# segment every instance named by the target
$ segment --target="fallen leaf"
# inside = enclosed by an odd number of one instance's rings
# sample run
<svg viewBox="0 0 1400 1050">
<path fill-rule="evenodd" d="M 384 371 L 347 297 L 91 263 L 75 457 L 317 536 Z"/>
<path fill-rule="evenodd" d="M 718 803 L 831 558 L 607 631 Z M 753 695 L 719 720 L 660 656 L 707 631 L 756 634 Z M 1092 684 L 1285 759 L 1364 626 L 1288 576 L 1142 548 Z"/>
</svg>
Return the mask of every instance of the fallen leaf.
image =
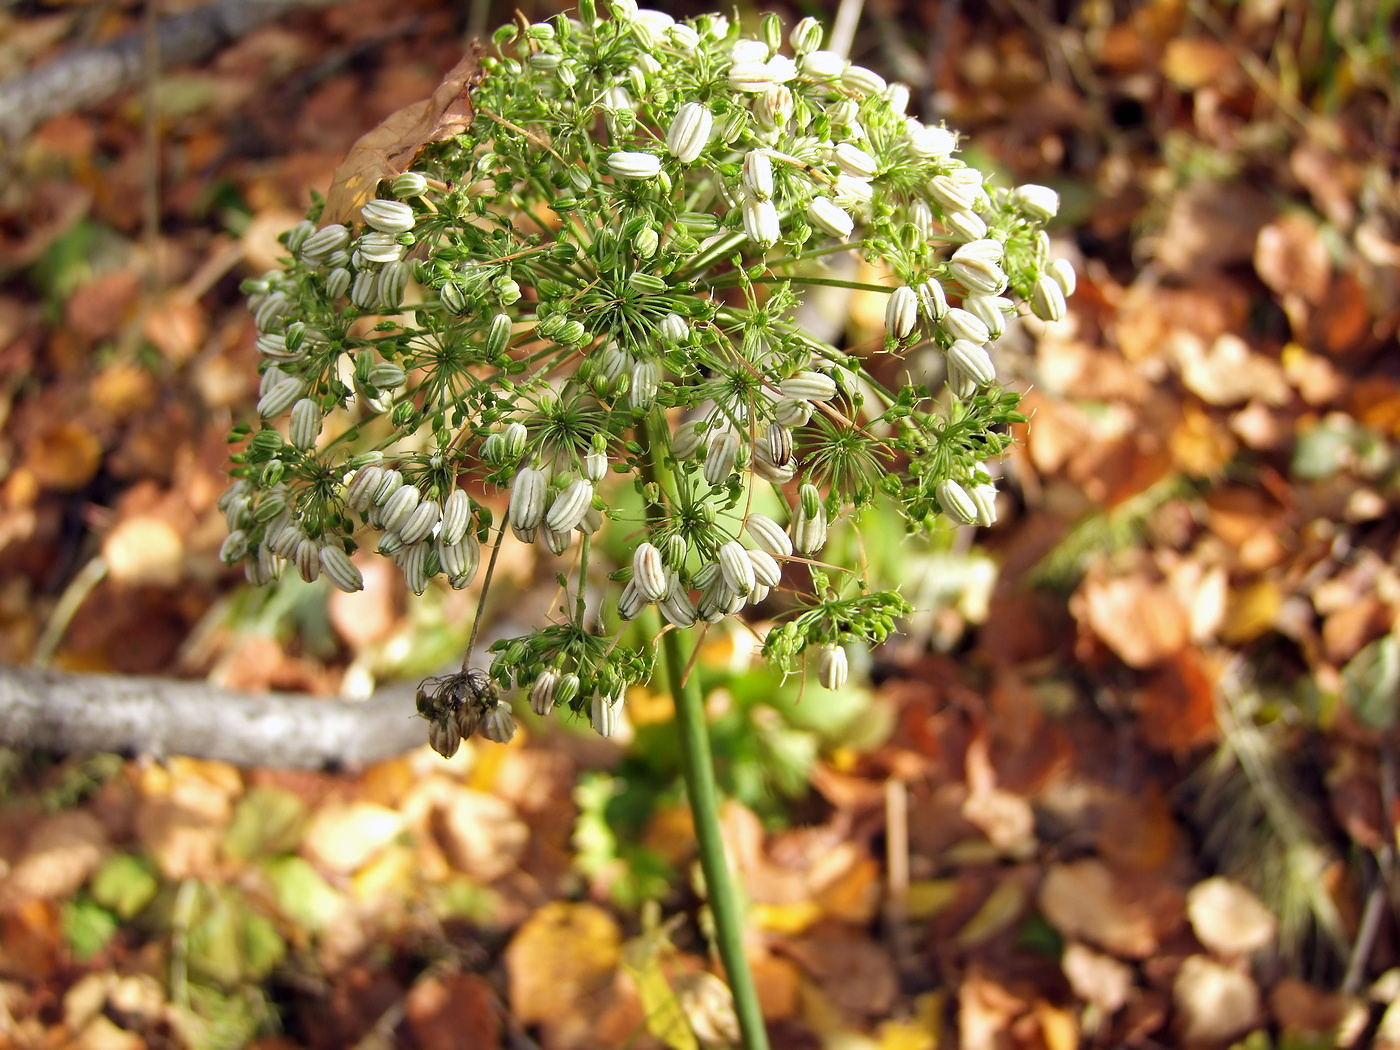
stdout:
<svg viewBox="0 0 1400 1050">
<path fill-rule="evenodd" d="M 1347 390 L 1347 380 L 1327 358 L 1310 352 L 1300 344 L 1290 343 L 1282 350 L 1281 361 L 1286 379 L 1298 392 L 1300 397 L 1310 406 L 1322 406 L 1334 401 Z"/>
<path fill-rule="evenodd" d="M 840 1009 L 852 1014 L 876 1017 L 887 1014 L 895 999 L 898 989 L 898 977 L 888 949 L 869 938 L 835 926 L 784 943 L 782 950 L 797 962 L 819 985 L 829 1001 Z"/>
<path fill-rule="evenodd" d="M 403 817 L 397 810 L 364 802 L 333 803 L 324 807 L 313 817 L 304 837 L 302 848 L 308 859 L 331 872 L 349 875 L 364 866 L 393 841 L 403 828 Z"/>
<path fill-rule="evenodd" d="M 1148 667 L 1179 651 L 1187 644 L 1189 629 L 1188 617 L 1168 585 L 1154 582 L 1141 574 L 1113 579 L 1087 578 L 1081 587 L 1076 614 L 1124 663 L 1137 668 Z"/>
<path fill-rule="evenodd" d="M 404 593 L 401 576 L 392 564 L 382 557 L 359 554 L 353 560 L 362 573 L 364 587 L 356 592 L 333 591 L 328 602 L 329 618 L 338 635 L 350 645 L 358 649 L 387 638 L 399 621 Z"/>
<path fill-rule="evenodd" d="M 1280 979 L 1269 994 L 1270 1009 L 1288 1039 L 1303 1042 L 1299 1037 L 1333 1035 L 1355 1005 L 1355 1001 L 1340 993 L 1323 991 L 1295 977 L 1285 976 Z"/>
<path fill-rule="evenodd" d="M 590 1001 L 608 984 L 621 959 L 621 931 L 614 919 L 605 911 L 593 904 L 558 901 L 546 905 L 529 917 L 515 933 L 504 953 L 512 1015 L 522 1025 L 543 1023 L 553 1027 L 568 1028 L 582 1022 Z"/>
<path fill-rule="evenodd" d="M 425 976 L 415 983 L 405 998 L 405 1016 L 417 1045 L 426 1050 L 455 1050 L 460 1047 L 469 1047 L 473 1050 L 497 1050 L 501 1046 L 502 1024 L 496 1004 L 496 995 L 490 984 L 478 974 L 449 973 L 441 976 Z"/>
<path fill-rule="evenodd" d="M 1327 293 L 1331 278 L 1331 261 L 1317 222 L 1303 212 L 1290 212 L 1265 225 L 1259 232 L 1254 251 L 1254 267 L 1262 281 L 1280 296 L 1297 296 L 1311 304 L 1320 303 Z"/>
<path fill-rule="evenodd" d="M 996 787 L 996 773 L 991 763 L 986 734 L 975 737 L 968 746 L 965 758 L 965 777 L 968 787 L 968 796 L 962 807 L 962 816 L 985 834 L 989 842 L 999 850 L 1014 855 L 1022 855 L 1034 846 L 1034 815 L 1028 799 Z"/>
<path fill-rule="evenodd" d="M 1095 831 L 1094 840 L 1099 853 L 1106 861 L 1144 871 L 1153 871 L 1162 868 L 1173 856 L 1180 841 L 1173 812 L 1156 782 L 1149 782 L 1145 788 L 1135 791 L 1111 792 L 1104 805 L 1101 819 Z"/>
<path fill-rule="evenodd" d="M 207 333 L 208 321 L 206 311 L 197 301 L 177 296 L 172 296 L 150 308 L 145 316 L 143 330 L 146 337 L 172 365 L 181 365 L 190 360 L 201 347 Z"/>
<path fill-rule="evenodd" d="M 152 372 L 132 364 L 114 363 L 102 369 L 93 379 L 89 387 L 89 395 L 94 405 L 116 421 L 120 422 L 151 407 L 156 397 L 156 385 Z"/>
<path fill-rule="evenodd" d="M 25 849 L 0 887 L 0 899 L 10 904 L 31 899 L 54 899 L 68 897 L 78 889 L 100 865 L 108 850 L 108 836 L 102 824 L 92 814 L 82 810 L 55 813 L 44 819 L 30 834 Z"/>
<path fill-rule="evenodd" d="M 438 825 L 444 850 L 454 866 L 483 882 L 491 882 L 514 870 L 529 840 L 529 829 L 509 802 L 495 795 L 462 788 L 454 791 L 440 808 Z"/>
<path fill-rule="evenodd" d="M 626 942 L 622 951 L 622 966 L 636 987 L 646 1019 L 646 1029 L 654 1037 L 673 1050 L 700 1050 L 686 1012 L 662 969 L 662 952 L 670 945 L 657 933 L 645 933 Z"/>
<path fill-rule="evenodd" d="M 1218 875 L 1198 883 L 1188 891 L 1186 899 L 1187 916 L 1198 939 L 1211 951 L 1224 956 L 1242 955 L 1262 949 L 1274 940 L 1278 927 L 1277 919 L 1254 893 L 1240 883 Z"/>
<path fill-rule="evenodd" d="M 1163 229 L 1151 240 L 1153 254 L 1164 267 L 1172 273 L 1200 278 L 1214 270 L 1252 259 L 1259 229 L 1273 216 L 1274 207 L 1263 189 L 1243 181 L 1224 182 L 1211 178 L 1200 178 L 1172 196 Z"/>
<path fill-rule="evenodd" d="M 764 1018 L 769 1021 L 778 1021 L 796 1016 L 800 1003 L 801 972 L 794 962 L 780 956 L 764 954 L 750 960 L 755 986 Z"/>
<path fill-rule="evenodd" d="M 1194 647 L 1186 647 L 1162 661 L 1138 693 L 1139 724 L 1145 743 L 1154 748 L 1175 753 L 1183 752 L 1211 743 L 1219 737 L 1215 709 L 1217 672 Z"/>
<path fill-rule="evenodd" d="M 1176 925 L 1180 915 L 1181 901 L 1169 883 L 1140 878 L 1131 879 L 1094 858 L 1053 865 L 1044 878 L 1038 900 L 1041 911 L 1065 939 L 1089 941 L 1115 954 L 1132 958 L 1146 958 L 1156 951 L 1162 935 Z"/>
<path fill-rule="evenodd" d="M 1032 873 L 1027 870 L 1021 872 L 1019 878 L 1015 874 L 1009 875 L 998 882 L 976 913 L 955 935 L 954 940 L 959 947 L 969 949 L 974 948 L 1007 929 L 1025 913 L 1029 895 L 1026 884 Z"/>
<path fill-rule="evenodd" d="M 1221 334 L 1208 348 L 1196 337 L 1181 332 L 1171 343 L 1186 387 L 1208 404 L 1227 407 L 1256 399 L 1275 406 L 1286 404 L 1292 395 L 1281 367 L 1276 361 L 1252 351 L 1244 340 L 1231 333 Z"/>
<path fill-rule="evenodd" d="M 106 272 L 79 286 L 69 298 L 65 306 L 64 317 L 66 327 L 91 342 L 112 337 L 133 314 L 141 293 L 142 276 L 133 266 Z"/>
<path fill-rule="evenodd" d="M 104 539 L 101 550 L 110 578 L 116 582 L 131 587 L 147 586 L 172 587 L 179 583 L 184 573 L 184 543 L 182 537 L 167 521 L 148 515 L 140 515 L 120 521 Z"/>
<path fill-rule="evenodd" d="M 1184 959 L 1173 985 L 1173 1000 L 1182 1022 L 1182 1038 L 1187 1043 L 1221 1042 L 1241 1034 L 1258 1021 L 1261 1003 L 1257 985 L 1248 974 L 1222 964 L 1200 954 Z"/>
<path fill-rule="evenodd" d="M 730 990 L 718 976 L 705 971 L 681 974 L 676 981 L 676 994 L 678 1003 L 695 1037 L 705 1046 L 730 1046 L 739 1044 L 741 1031 Z"/>
<path fill-rule="evenodd" d="M 448 73 L 429 99 L 409 105 L 395 112 L 357 141 L 334 174 L 322 218 L 323 224 L 356 222 L 359 217 L 359 209 L 372 198 L 381 179 L 390 178 L 407 170 L 425 146 L 457 135 L 471 125 L 473 118 L 470 91 L 479 74 L 478 58 L 474 52 L 465 57 Z"/>
<path fill-rule="evenodd" d="M 1133 971 L 1130 967 L 1111 956 L 1097 952 L 1081 943 L 1073 942 L 1066 946 L 1061 957 L 1061 967 L 1075 995 L 1087 1002 L 1092 1003 L 1108 1015 L 1112 1015 L 1127 1002 L 1132 992 L 1134 983 Z"/>
<path fill-rule="evenodd" d="M 1237 61 L 1231 48 L 1219 42 L 1201 37 L 1192 38 L 1178 37 L 1167 43 L 1161 66 L 1162 74 L 1177 87 L 1185 91 L 1194 91 L 1215 82 L 1228 72 L 1237 68 Z"/>
<path fill-rule="evenodd" d="M 26 443 L 24 451 L 24 464 L 44 487 L 60 491 L 74 491 L 88 484 L 96 474 L 102 459 L 102 445 L 97 436 L 78 422 L 59 422 L 53 424 Z"/>
<path fill-rule="evenodd" d="M 1217 420 L 1199 406 L 1188 402 L 1182 406 L 1181 418 L 1170 434 L 1169 443 L 1173 463 L 1182 473 L 1195 477 L 1218 477 L 1238 451 L 1238 443 L 1230 431 L 1220 426 Z"/>
<path fill-rule="evenodd" d="M 1014 1020 L 1025 1012 L 1027 1003 L 1003 984 L 987 975 L 974 964 L 958 986 L 958 1046 L 963 1050 L 999 1050 L 1007 1044 L 1005 1038 Z"/>
</svg>

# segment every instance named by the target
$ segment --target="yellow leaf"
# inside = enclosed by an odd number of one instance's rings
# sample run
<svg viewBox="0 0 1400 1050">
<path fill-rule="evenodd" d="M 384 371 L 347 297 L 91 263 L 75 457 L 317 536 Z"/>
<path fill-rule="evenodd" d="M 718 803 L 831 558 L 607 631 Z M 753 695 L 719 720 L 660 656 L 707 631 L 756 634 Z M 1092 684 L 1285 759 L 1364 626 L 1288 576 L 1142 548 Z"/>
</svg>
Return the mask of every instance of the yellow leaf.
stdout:
<svg viewBox="0 0 1400 1050">
<path fill-rule="evenodd" d="M 944 997 L 939 992 L 930 992 L 919 996 L 916 1001 L 915 1016 L 907 1020 L 894 1020 L 882 1022 L 876 1029 L 880 1050 L 938 1050 L 938 1032 L 941 1027 Z"/>
<path fill-rule="evenodd" d="M 351 892 L 357 900 L 368 901 L 407 898 L 420 873 L 416 853 L 405 845 L 393 844 L 357 872 L 351 880 Z"/>
<path fill-rule="evenodd" d="M 911 881 L 908 889 L 906 908 L 908 916 L 914 920 L 923 920 L 931 918 L 946 908 L 955 901 L 958 895 L 957 881 L 950 879 L 931 879 Z"/>
<path fill-rule="evenodd" d="M 756 927 L 783 934 L 794 935 L 802 933 L 823 916 L 823 910 L 815 901 L 806 900 L 787 904 L 776 905 L 760 904 L 754 905 L 750 912 L 751 920 Z"/>
<path fill-rule="evenodd" d="M 664 723 L 674 718 L 674 702 L 668 693 L 655 691 L 642 687 L 633 687 L 627 691 L 626 701 L 628 716 L 633 726 L 639 728 L 647 725 Z"/>
<path fill-rule="evenodd" d="M 1220 634 L 1223 641 L 1230 645 L 1242 645 L 1258 637 L 1273 627 L 1282 602 L 1282 596 L 1276 584 L 1268 580 L 1260 580 L 1254 584 L 1231 595 Z"/>
<path fill-rule="evenodd" d="M 1018 919 L 1025 909 L 1027 895 L 1025 887 L 1012 878 L 1006 878 L 994 889 L 982 906 L 972 918 L 957 934 L 955 940 L 961 947 L 974 947 L 1002 931 Z"/>
<path fill-rule="evenodd" d="M 699 1044 L 687 1021 L 683 1010 L 661 967 L 661 942 L 656 935 L 643 935 L 628 942 L 622 950 L 622 966 L 636 984 L 645 1014 L 647 1030 L 656 1038 L 674 1050 L 698 1050 Z"/>
</svg>

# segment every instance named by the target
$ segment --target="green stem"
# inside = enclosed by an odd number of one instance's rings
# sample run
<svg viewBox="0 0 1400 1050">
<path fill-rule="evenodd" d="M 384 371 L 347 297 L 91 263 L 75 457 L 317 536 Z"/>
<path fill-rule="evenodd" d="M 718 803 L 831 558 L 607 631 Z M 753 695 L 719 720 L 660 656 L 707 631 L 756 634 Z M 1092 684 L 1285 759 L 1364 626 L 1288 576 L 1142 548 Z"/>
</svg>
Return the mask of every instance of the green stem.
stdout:
<svg viewBox="0 0 1400 1050">
<path fill-rule="evenodd" d="M 888 285 L 878 285 L 835 278 L 826 278 L 796 275 L 784 276 L 764 275 L 748 279 L 751 284 L 780 283 L 789 283 L 799 285 L 825 286 L 890 294 L 896 290 L 896 286 Z M 709 288 L 720 288 L 739 285 L 743 281 L 737 276 L 727 276 L 707 283 Z"/>
<path fill-rule="evenodd" d="M 682 747 L 683 772 L 708 898 L 714 919 L 716 942 L 730 985 L 745 1050 L 767 1050 L 769 1044 L 757 992 L 745 952 L 743 940 L 744 916 L 734 880 L 727 861 L 721 831 L 718 796 L 703 699 L 696 679 L 685 675 L 693 648 L 678 630 L 667 631 L 663 639 L 666 673 L 675 706 L 677 725 Z"/>
<path fill-rule="evenodd" d="M 728 979 L 745 1050 L 768 1050 L 769 1043 L 757 992 L 743 945 L 744 914 L 725 852 L 720 823 L 719 798 L 702 694 L 696 679 L 686 674 L 695 648 L 687 632 L 668 630 L 662 635 L 666 678 L 674 703 L 682 754 L 682 771 L 694 824 L 700 861 L 715 927 L 716 945 Z M 647 481 L 658 481 L 664 472 L 662 457 L 666 444 L 664 427 L 654 414 L 648 421 L 642 465 Z M 663 508 L 653 506 L 650 515 L 664 514 Z"/>
</svg>

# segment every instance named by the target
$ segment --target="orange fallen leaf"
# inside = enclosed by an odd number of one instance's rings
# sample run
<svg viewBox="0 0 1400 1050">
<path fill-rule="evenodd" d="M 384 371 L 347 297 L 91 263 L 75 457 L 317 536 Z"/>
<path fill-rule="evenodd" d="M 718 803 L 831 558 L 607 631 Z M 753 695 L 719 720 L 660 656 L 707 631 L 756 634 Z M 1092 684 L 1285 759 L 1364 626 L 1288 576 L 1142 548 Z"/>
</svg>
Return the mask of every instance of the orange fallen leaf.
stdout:
<svg viewBox="0 0 1400 1050">
<path fill-rule="evenodd" d="M 102 444 L 90 430 L 76 422 L 61 422 L 36 435 L 25 447 L 24 463 L 44 487 L 60 491 L 72 491 L 83 487 L 94 477 L 101 463 Z"/>
<path fill-rule="evenodd" d="M 1206 38 L 1185 38 L 1179 37 L 1167 43 L 1161 67 L 1163 75 L 1177 87 L 1186 91 L 1194 91 L 1216 81 L 1237 65 L 1232 49 L 1223 44 Z"/>
<path fill-rule="evenodd" d="M 1106 580 L 1090 577 L 1081 588 L 1082 599 L 1075 612 L 1109 648 L 1129 666 L 1140 668 L 1148 667 L 1180 650 L 1187 642 L 1189 631 L 1187 615 L 1168 586 L 1139 575 Z"/>
<path fill-rule="evenodd" d="M 480 75 L 477 55 L 473 52 L 465 57 L 448 73 L 429 99 L 399 109 L 358 140 L 334 174 L 322 218 L 322 223 L 350 223 L 358 218 L 359 210 L 373 195 L 380 180 L 405 172 L 426 146 L 459 134 L 471 124 L 474 115 L 469 93 Z"/>
<path fill-rule="evenodd" d="M 505 950 L 504 959 L 509 982 L 509 997 L 514 1018 L 522 1025 L 545 1023 L 555 1027 L 581 1021 L 590 1001 L 609 983 L 621 959 L 622 940 L 620 927 L 607 912 L 593 904 L 556 901 L 542 907 L 523 923 Z"/>
<path fill-rule="evenodd" d="M 1260 231 L 1255 245 L 1254 265 L 1259 277 L 1279 296 L 1295 295 L 1312 304 L 1320 303 L 1327 292 L 1331 277 L 1331 261 L 1318 224 L 1313 218 L 1300 212 L 1290 212 L 1267 224 Z"/>
<path fill-rule="evenodd" d="M 1139 693 L 1139 724 L 1145 742 L 1157 749 L 1174 752 L 1186 751 L 1214 741 L 1218 736 L 1215 708 L 1215 671 L 1194 648 L 1184 648 L 1162 662 Z"/>
</svg>

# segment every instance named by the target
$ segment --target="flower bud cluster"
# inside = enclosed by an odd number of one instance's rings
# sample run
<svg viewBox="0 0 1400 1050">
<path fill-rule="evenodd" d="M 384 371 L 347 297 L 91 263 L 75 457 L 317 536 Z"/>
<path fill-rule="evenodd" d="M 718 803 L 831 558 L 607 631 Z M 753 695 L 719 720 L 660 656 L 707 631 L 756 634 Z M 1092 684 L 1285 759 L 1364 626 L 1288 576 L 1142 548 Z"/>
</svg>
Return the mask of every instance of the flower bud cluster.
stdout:
<svg viewBox="0 0 1400 1050">
<path fill-rule="evenodd" d="M 786 671 L 811 648 L 821 683 L 837 688 L 847 676 L 845 643 L 883 638 L 902 604 L 871 590 L 828 534 L 853 527 L 854 510 L 885 497 L 919 530 L 939 519 L 986 525 L 996 520 L 996 497 L 983 463 L 1004 451 L 1018 397 L 998 387 L 994 343 L 1020 311 L 1057 321 L 1074 289 L 1074 271 L 1051 255 L 1043 227 L 1059 207 L 1048 187 L 997 188 L 959 157 L 957 136 L 908 114 L 910 91 L 824 48 L 821 24 L 804 18 L 785 37 L 773 16 L 753 38 L 721 14 L 682 20 L 617 0 L 579 15 L 499 29 L 472 98 L 476 118 L 457 138 L 432 146 L 347 214 L 313 217 L 285 234 L 286 268 L 246 283 L 262 364 L 256 424 L 238 428 L 233 483 L 222 504 L 231 531 L 221 556 L 266 583 L 294 562 L 300 576 L 351 590 L 361 585 L 354 552 L 366 547 L 393 560 L 411 591 L 471 585 L 506 533 L 564 558 L 562 619 L 493 648 L 492 689 L 521 688 L 538 714 L 564 706 L 605 734 L 618 729 L 627 689 L 651 675 L 650 649 L 626 644 L 634 617 L 680 631 L 763 604 L 779 622 L 766 651 Z M 948 397 L 922 386 L 886 388 L 859 357 L 815 339 L 796 322 L 801 297 L 826 257 L 849 248 L 893 275 L 885 316 L 887 350 L 902 353 L 926 343 L 945 359 Z M 508 737 L 503 710 L 474 679 L 436 680 L 423 702 L 440 751 L 473 734 Z M 624 561 L 610 577 L 597 568 L 603 551 Z"/>
</svg>

